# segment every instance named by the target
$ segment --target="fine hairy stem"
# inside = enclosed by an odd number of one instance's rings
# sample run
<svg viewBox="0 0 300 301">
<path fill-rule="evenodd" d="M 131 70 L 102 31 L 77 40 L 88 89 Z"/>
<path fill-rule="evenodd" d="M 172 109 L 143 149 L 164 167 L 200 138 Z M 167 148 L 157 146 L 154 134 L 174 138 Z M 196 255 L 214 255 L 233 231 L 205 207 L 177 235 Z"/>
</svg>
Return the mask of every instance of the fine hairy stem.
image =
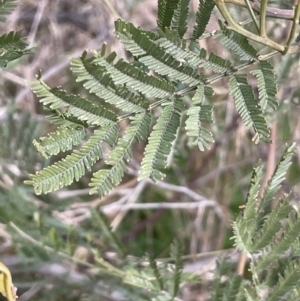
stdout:
<svg viewBox="0 0 300 301">
<path fill-rule="evenodd" d="M 261 37 L 266 37 L 266 14 L 267 4 L 268 0 L 263 0 L 261 1 L 260 18 L 260 31 L 259 33 Z"/>
</svg>

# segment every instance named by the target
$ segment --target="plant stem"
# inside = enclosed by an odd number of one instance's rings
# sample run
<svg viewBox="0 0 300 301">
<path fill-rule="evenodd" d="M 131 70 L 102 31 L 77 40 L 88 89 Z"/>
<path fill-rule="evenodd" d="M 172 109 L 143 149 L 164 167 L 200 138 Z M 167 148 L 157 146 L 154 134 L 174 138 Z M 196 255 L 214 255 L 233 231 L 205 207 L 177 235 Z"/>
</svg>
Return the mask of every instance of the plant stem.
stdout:
<svg viewBox="0 0 300 301">
<path fill-rule="evenodd" d="M 224 0 L 214 0 L 215 3 L 226 21 L 229 25 L 228 29 L 234 30 L 236 32 L 254 41 L 267 46 L 276 50 L 282 53 L 285 49 L 285 47 L 284 46 L 277 43 L 267 37 L 260 37 L 245 29 L 236 23 L 227 9 Z"/>
<path fill-rule="evenodd" d="M 266 17 L 289 20 L 293 20 L 294 13 L 293 10 L 286 9 L 282 9 L 270 7 L 266 7 Z M 225 3 L 228 3 L 236 5 L 242 7 L 247 7 L 245 1 L 243 0 L 224 0 Z M 256 13 L 260 14 L 261 8 L 260 3 L 257 1 L 251 1 L 250 4 L 252 8 Z"/>
<path fill-rule="evenodd" d="M 251 65 L 255 65 L 258 61 L 267 60 L 279 54 L 281 52 L 275 51 L 265 55 L 261 55 L 259 56 L 257 61 L 253 61 L 247 62 L 235 67 L 234 68 L 235 71 L 239 71 L 245 69 Z M 222 73 L 224 74 L 220 74 L 214 75 L 209 78 L 203 80 L 202 82 L 206 85 L 214 83 L 218 81 L 227 76 L 228 76 L 229 73 Z M 174 92 L 174 96 L 179 97 L 181 97 L 192 91 L 196 90 L 198 85 L 194 86 L 193 86 L 185 88 L 175 93 Z M 170 101 L 170 96 L 163 98 L 149 106 L 149 110 L 151 110 L 160 105 L 168 101 Z"/>
<path fill-rule="evenodd" d="M 259 33 L 261 37 L 266 37 L 266 12 L 268 0 L 261 0 L 260 17 L 260 29 Z"/>
<path fill-rule="evenodd" d="M 296 4 L 295 10 L 292 27 L 290 33 L 289 37 L 284 50 L 283 53 L 284 54 L 286 54 L 288 51 L 292 42 L 294 39 L 296 31 L 296 29 L 299 23 L 300 11 L 300 0 L 298 0 L 297 5 Z"/>
<path fill-rule="evenodd" d="M 249 11 L 251 17 L 253 21 L 258 33 L 260 32 L 259 26 L 255 15 L 253 10 L 250 4 L 249 0 L 245 0 L 247 7 Z"/>
</svg>

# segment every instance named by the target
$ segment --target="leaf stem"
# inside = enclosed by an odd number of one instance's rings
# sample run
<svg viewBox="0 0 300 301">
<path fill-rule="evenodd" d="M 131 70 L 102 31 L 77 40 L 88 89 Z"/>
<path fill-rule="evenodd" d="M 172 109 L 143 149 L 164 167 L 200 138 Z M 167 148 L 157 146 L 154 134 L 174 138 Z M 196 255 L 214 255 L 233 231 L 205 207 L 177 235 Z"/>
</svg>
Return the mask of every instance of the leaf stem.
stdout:
<svg viewBox="0 0 300 301">
<path fill-rule="evenodd" d="M 260 29 L 259 33 L 261 37 L 266 37 L 266 12 L 268 0 L 261 0 L 260 15 Z"/>
<path fill-rule="evenodd" d="M 256 17 L 252 8 L 250 4 L 249 0 L 245 0 L 245 2 L 247 6 L 248 10 L 253 21 L 255 26 L 258 33 L 260 32 L 260 30 Z"/>
<path fill-rule="evenodd" d="M 284 54 L 286 54 L 288 52 L 292 42 L 294 39 L 296 31 L 296 29 L 299 23 L 300 11 L 300 0 L 298 0 L 295 9 L 293 20 L 293 22 L 289 37 L 284 50 L 283 53 Z"/>
<path fill-rule="evenodd" d="M 236 32 L 254 41 L 267 46 L 282 53 L 285 49 L 285 47 L 284 46 L 277 43 L 267 37 L 264 37 L 258 36 L 247 30 L 242 27 L 237 23 L 234 20 L 231 16 L 230 12 L 228 11 L 224 2 L 224 0 L 214 0 L 214 1 L 218 8 L 221 13 L 228 24 L 228 29 L 234 30 Z"/>
<path fill-rule="evenodd" d="M 294 16 L 293 10 L 287 9 L 283 9 L 270 7 L 266 7 L 266 17 L 281 19 L 289 20 L 293 20 L 293 16 Z M 225 3 L 228 3 L 236 5 L 242 7 L 246 8 L 246 5 L 244 0 L 224 0 Z M 260 4 L 258 1 L 254 1 L 252 0 L 250 3 L 251 6 L 254 11 L 255 12 L 259 14 L 260 14 L 261 8 Z"/>
</svg>

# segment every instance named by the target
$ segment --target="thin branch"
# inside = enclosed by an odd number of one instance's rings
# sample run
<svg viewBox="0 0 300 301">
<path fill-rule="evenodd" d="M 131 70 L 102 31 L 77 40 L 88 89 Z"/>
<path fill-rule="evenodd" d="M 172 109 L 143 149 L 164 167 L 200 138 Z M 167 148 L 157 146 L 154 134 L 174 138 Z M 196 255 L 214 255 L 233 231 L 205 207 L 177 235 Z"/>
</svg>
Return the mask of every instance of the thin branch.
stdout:
<svg viewBox="0 0 300 301">
<path fill-rule="evenodd" d="M 261 0 L 260 18 L 260 29 L 259 33 L 261 37 L 266 37 L 266 12 L 268 0 Z"/>
<path fill-rule="evenodd" d="M 251 17 L 253 21 L 258 33 L 260 32 L 259 26 L 255 15 L 253 10 L 250 4 L 249 0 L 245 0 L 245 2 Z"/>
<path fill-rule="evenodd" d="M 295 8 L 295 11 L 292 26 L 288 40 L 286 44 L 285 49 L 283 53 L 284 54 L 286 54 L 287 53 L 289 49 L 291 44 L 293 41 L 295 37 L 296 29 L 299 23 L 300 11 L 300 0 L 298 0 L 297 4 Z"/>
<path fill-rule="evenodd" d="M 283 52 L 285 48 L 284 46 L 277 43 L 267 37 L 261 37 L 256 35 L 242 27 L 233 19 L 225 4 L 223 0 L 214 0 L 219 10 L 228 24 L 228 29 L 230 29 L 244 36 L 245 36 L 254 41 L 267 46 L 282 53 L 284 53 Z"/>
<path fill-rule="evenodd" d="M 48 0 L 42 0 L 44 1 L 40 1 L 31 27 L 30 32 L 28 36 L 27 41 L 31 44 L 35 43 L 34 42 L 37 31 L 43 15 L 45 8 L 48 4 Z"/>
<path fill-rule="evenodd" d="M 293 20 L 294 14 L 293 10 L 285 9 L 274 8 L 270 7 L 266 7 L 266 17 L 289 20 Z M 247 8 L 246 4 L 245 4 L 244 0 L 224 0 L 225 3 L 228 3 L 236 5 Z M 252 8 L 255 12 L 259 14 L 261 10 L 261 7 L 259 2 L 257 1 L 251 1 L 250 4 Z"/>
<path fill-rule="evenodd" d="M 176 202 L 170 203 L 170 202 L 148 203 L 141 203 L 119 204 L 113 204 L 105 206 L 102 207 L 104 212 L 106 213 L 111 212 L 117 210 L 121 211 L 136 210 L 142 210 L 163 209 L 173 209 L 177 210 L 182 209 L 188 209 L 186 210 L 202 207 L 216 207 L 216 202 L 211 200 L 201 200 L 203 201 L 193 202 Z"/>
<path fill-rule="evenodd" d="M 120 211 L 111 223 L 111 227 L 112 231 L 116 231 L 116 230 L 125 216 L 128 211 L 128 209 L 122 209 L 128 205 L 137 205 L 134 203 L 136 203 L 145 187 L 147 185 L 146 181 L 142 181 L 132 190 L 134 191 L 130 191 L 127 196 L 127 204 L 121 204 L 122 210 L 120 210 Z"/>
</svg>

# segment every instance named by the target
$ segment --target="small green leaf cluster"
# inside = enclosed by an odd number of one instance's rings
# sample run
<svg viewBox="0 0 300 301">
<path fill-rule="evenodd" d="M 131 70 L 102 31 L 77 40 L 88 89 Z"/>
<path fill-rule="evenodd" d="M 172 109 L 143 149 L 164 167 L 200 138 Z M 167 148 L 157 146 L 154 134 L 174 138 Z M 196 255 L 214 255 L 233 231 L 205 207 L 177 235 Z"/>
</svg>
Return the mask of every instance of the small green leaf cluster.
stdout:
<svg viewBox="0 0 300 301">
<path fill-rule="evenodd" d="M 243 211 L 237 218 L 233 224 L 235 245 L 241 251 L 246 254 L 250 260 L 250 270 L 252 274 L 252 286 L 245 289 L 247 298 L 253 300 L 297 300 L 297 289 L 300 284 L 299 235 L 300 219 L 298 206 L 295 207 L 291 205 L 289 195 L 285 195 L 277 200 L 275 198 L 278 193 L 285 178 L 287 170 L 291 163 L 295 148 L 295 144 L 287 148 L 275 170 L 273 175 L 264 191 L 260 192 L 260 184 L 262 173 L 262 166 L 257 166 L 253 171 L 251 182 L 247 198 L 247 202 Z"/>
<path fill-rule="evenodd" d="M 44 108 L 51 112 L 50 121 L 59 126 L 56 132 L 34 143 L 37 150 L 46 157 L 71 149 L 79 144 L 86 135 L 86 131 L 93 132 L 80 150 L 76 150 L 64 159 L 31 176 L 31 180 L 26 183 L 33 185 L 37 194 L 50 192 L 79 180 L 81 176 L 102 158 L 103 141 L 113 148 L 105 155 L 107 168 L 94 172 L 91 182 L 91 193 L 98 192 L 100 196 L 104 196 L 120 183 L 127 170 L 127 164 L 132 156 L 132 148 L 136 142 L 147 141 L 140 171 L 139 180 L 149 178 L 155 181 L 162 180 L 165 176 L 164 170 L 170 163 L 170 155 L 176 146 L 176 139 L 180 132 L 182 122 L 184 118 L 186 133 L 192 140 L 192 144 L 197 145 L 201 151 L 209 148 L 214 141 L 212 133 L 207 126 L 213 122 L 213 107 L 210 103 L 214 91 L 210 84 L 224 77 L 229 76 L 230 91 L 245 127 L 254 131 L 253 139 L 256 143 L 262 140 L 269 141 L 270 132 L 264 115 L 266 111 L 276 109 L 276 80 L 272 65 L 268 62 L 259 60 L 256 49 L 248 42 L 247 38 L 229 30 L 220 22 L 220 29 L 217 33 L 217 41 L 239 56 L 243 64 L 238 65 L 213 53 L 207 55 L 207 51 L 199 46 L 199 39 L 205 38 L 205 30 L 214 6 L 214 1 L 200 0 L 191 38 L 184 38 L 187 28 L 189 1 L 174 1 L 160 0 L 158 6 L 157 32 L 146 31 L 122 20 L 116 20 L 115 27 L 117 37 L 134 58 L 131 63 L 121 59 L 117 60 L 114 52 L 107 54 L 105 45 L 91 57 L 85 51 L 80 58 L 73 59 L 71 63 L 72 70 L 83 87 L 99 98 L 96 104 L 79 95 L 69 95 L 59 87 L 50 88 L 42 80 L 40 76 L 32 84 L 32 88 L 43 104 Z M 259 67 L 251 73 L 257 78 L 258 92 L 257 100 L 253 88 L 248 82 L 247 74 L 236 73 L 251 64 Z M 128 117 L 129 124 L 122 135 L 118 123 Z M 189 104 L 184 101 L 184 95 L 194 93 Z M 115 112 L 107 108 L 108 105 L 116 108 Z M 155 108 L 161 107 L 160 114 Z"/>
<path fill-rule="evenodd" d="M 108 218 L 99 210 L 92 209 L 89 216 L 80 227 L 69 226 L 56 218 L 39 212 L 38 206 L 29 199 L 17 204 L 24 195 L 23 190 L 13 189 L 6 195 L 0 194 L 1 221 L 9 224 L 10 231 L 18 245 L 18 250 L 23 259 L 29 262 L 34 261 L 36 268 L 47 263 L 60 262 L 64 259 L 72 262 L 81 269 L 85 269 L 84 279 L 73 288 L 75 296 L 80 299 L 80 294 L 86 294 L 86 301 L 105 296 L 107 284 L 121 293 L 125 301 L 134 299 L 159 301 L 182 300 L 181 292 L 185 284 L 199 283 L 199 275 L 184 272 L 183 244 L 176 240 L 170 247 L 170 258 L 132 257 L 120 238 L 111 228 Z M 248 258 L 251 278 L 246 279 L 234 272 L 234 266 L 230 258 L 220 258 L 217 262 L 213 278 L 209 286 L 210 295 L 207 300 L 253 301 L 298 300 L 300 280 L 299 206 L 291 206 L 288 195 L 278 196 L 295 151 L 295 144 L 286 149 L 264 191 L 259 191 L 263 173 L 263 165 L 254 168 L 244 208 L 233 223 L 234 235 L 233 239 L 238 250 L 246 254 Z M 61 296 L 55 286 L 48 285 L 42 295 Z M 34 217 L 26 233 L 20 228 L 31 216 L 34 211 Z M 9 222 L 13 215 L 19 217 L 18 226 Z M 70 290 L 70 283 L 65 290 Z"/>
<path fill-rule="evenodd" d="M 8 63 L 23 56 L 32 52 L 28 47 L 27 43 L 23 40 L 21 35 L 21 31 L 16 32 L 12 31 L 0 36 L 0 68 L 6 67 Z M 6 22 L 6 16 L 12 12 L 17 5 L 17 0 L 2 0 L 0 3 L 0 22 Z"/>
</svg>

